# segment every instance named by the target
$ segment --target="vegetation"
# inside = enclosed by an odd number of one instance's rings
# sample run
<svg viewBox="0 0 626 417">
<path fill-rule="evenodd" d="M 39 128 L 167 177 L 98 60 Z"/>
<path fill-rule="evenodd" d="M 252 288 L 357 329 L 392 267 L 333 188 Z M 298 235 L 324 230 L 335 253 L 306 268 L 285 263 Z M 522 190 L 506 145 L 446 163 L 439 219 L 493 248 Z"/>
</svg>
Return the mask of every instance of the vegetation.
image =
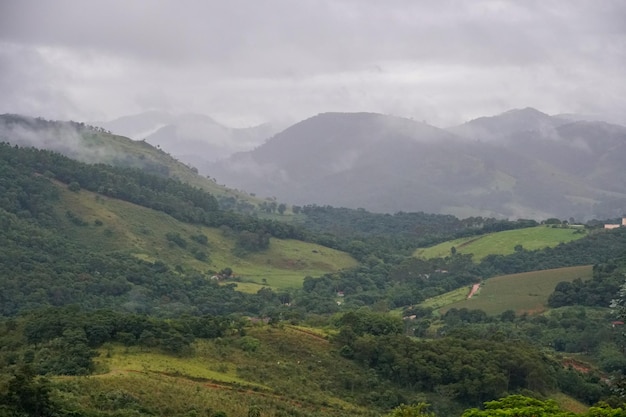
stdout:
<svg viewBox="0 0 626 417">
<path fill-rule="evenodd" d="M 414 255 L 425 259 L 449 256 L 453 247 L 456 253 L 473 255 L 473 258 L 477 263 L 489 255 L 507 255 L 524 250 L 538 250 L 548 247 L 552 247 L 584 237 L 587 232 L 583 228 L 553 227 L 547 225 L 513 230 L 510 230 L 457 239 L 426 248 L 418 249 Z"/>
<path fill-rule="evenodd" d="M 217 198 L 202 189 L 136 169 L 82 164 L 51 152 L 1 145 L 0 155 L 0 414 L 59 416 L 373 416 L 513 415 L 538 412 L 548 415 L 567 415 L 564 404 L 576 404 L 578 415 L 618 415 L 623 409 L 626 366 L 622 335 L 626 241 L 626 230 L 599 231 L 591 228 L 577 240 L 533 250 L 529 241 L 516 241 L 512 253 L 467 254 L 460 245 L 435 258 L 414 258 L 414 247 L 465 237 L 487 241 L 493 236 L 519 236 L 572 230 L 540 226 L 528 220 L 512 221 L 405 213 L 378 215 L 366 211 L 304 206 L 285 216 L 286 207 L 275 204 L 285 223 L 224 210 Z M 483 288 L 472 299 L 462 301 L 470 286 L 483 282 Z"/>
<path fill-rule="evenodd" d="M 439 310 L 443 313 L 452 308 L 462 308 L 482 310 L 490 315 L 496 315 L 512 309 L 517 314 L 543 312 L 548 306 L 548 299 L 553 297 L 553 293 L 557 284 L 564 286 L 560 283 L 581 282 L 591 279 L 592 271 L 592 266 L 583 266 L 581 267 L 570 267 L 508 275 L 491 278 L 483 282 L 479 291 L 471 298 L 445 305 Z"/>
</svg>

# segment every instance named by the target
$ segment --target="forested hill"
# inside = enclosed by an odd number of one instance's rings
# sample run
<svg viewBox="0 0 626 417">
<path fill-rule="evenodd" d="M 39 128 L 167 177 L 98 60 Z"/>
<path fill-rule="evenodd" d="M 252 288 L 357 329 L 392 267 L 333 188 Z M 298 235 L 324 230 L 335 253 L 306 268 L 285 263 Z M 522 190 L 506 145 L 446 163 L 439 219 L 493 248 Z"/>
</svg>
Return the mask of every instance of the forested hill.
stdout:
<svg viewBox="0 0 626 417">
<path fill-rule="evenodd" d="M 33 147 L 53 151 L 73 159 L 90 164 L 102 163 L 119 167 L 140 169 L 144 173 L 166 178 L 176 179 L 212 193 L 221 205 L 242 212 L 253 212 L 259 201 L 245 193 L 230 189 L 219 185 L 214 181 L 199 175 L 197 169 L 181 162 L 162 150 L 144 141 L 135 141 L 123 136 L 116 135 L 103 129 L 80 122 L 66 121 L 54 121 L 11 114 L 0 115 L 0 142 L 6 142 L 23 147 Z"/>
<path fill-rule="evenodd" d="M 39 303 L 63 305 L 77 301 L 88 303 L 130 302 L 133 285 L 154 286 L 148 309 L 154 308 L 158 297 L 166 296 L 193 309 L 202 291 L 194 287 L 203 283 L 189 274 L 190 280 L 183 281 L 173 278 L 181 274 L 174 266 L 143 261 L 126 253 L 92 253 L 78 242 L 62 238 L 55 228 L 62 220 L 80 225 L 84 221 L 70 210 L 59 213 L 54 207 L 59 191 L 53 180 L 65 185 L 71 190 L 86 189 L 101 195 L 131 202 L 166 214 L 184 222 L 228 230 L 241 253 L 267 250 L 270 237 L 308 240 L 346 251 L 365 264 L 359 269 L 344 271 L 331 277 L 305 279 L 305 294 L 295 295 L 298 306 L 306 311 L 331 312 L 338 309 L 332 297 L 338 290 L 345 293 L 347 306 L 368 305 L 384 300 L 391 306 L 406 306 L 442 292 L 448 291 L 492 275 L 576 265 L 604 262 L 624 252 L 623 231 L 599 233 L 569 244 L 540 251 L 521 251 L 509 256 L 489 256 L 479 265 L 474 265 L 465 257 L 459 256 L 425 262 L 411 259 L 409 255 L 418 242 L 444 240 L 452 236 L 533 225 L 525 221 L 507 222 L 478 218 L 459 220 L 453 217 L 420 213 L 374 214 L 363 211 L 310 206 L 303 208 L 306 229 L 296 224 L 260 219 L 220 209 L 215 198 L 206 192 L 174 180 L 151 175 L 135 169 L 83 164 L 52 152 L 1 144 L 0 149 L 0 207 L 3 211 L 2 223 L 5 277 L 22 276 L 30 279 L 8 282 L 3 293 L 5 314 L 13 314 L 21 308 L 29 308 Z M 233 304 L 203 300 L 201 311 L 261 311 L 260 303 L 248 308 L 245 295 L 219 287 L 212 294 L 222 291 L 234 300 Z M 408 278 L 443 268 L 450 273 L 425 281 Z M 75 280 L 84 271 L 99 275 L 97 284 Z M 137 276 L 153 276 L 155 280 L 128 279 L 126 271 L 138 270 Z M 108 301 L 95 301 L 98 293 L 112 295 Z M 194 243 L 195 256 L 201 257 L 204 250 Z M 31 305 L 19 293 L 35 299 Z M 269 300 L 280 306 L 275 293 Z M 51 270 L 56 279 L 43 278 Z M 176 290 L 171 282 L 188 287 Z M 174 245 L 179 238 L 173 233 L 170 240 Z M 167 285 L 157 283 L 162 275 L 163 282 L 170 281 Z M 89 290 L 95 297 L 90 301 Z M 112 271 L 108 277 L 103 271 Z"/>
<path fill-rule="evenodd" d="M 40 390 L 47 409 L 66 410 L 55 415 L 224 415 L 209 410 L 205 397 L 234 416 L 258 415 L 260 403 L 267 415 L 347 415 L 375 417 L 402 403 L 429 400 L 440 415 L 459 415 L 461 409 L 514 391 L 541 396 L 562 391 L 588 403 L 609 397 L 608 389 L 594 373 L 584 376 L 562 366 L 560 358 L 546 353 L 546 346 L 566 346 L 569 352 L 582 352 L 581 331 L 565 327 L 573 321 L 552 319 L 548 329 L 543 320 L 462 312 L 435 322 L 429 311 L 414 306 L 427 297 L 468 285 L 503 270 L 530 270 L 558 265 L 603 262 L 625 252 L 626 230 L 592 231 L 581 240 L 542 251 L 520 251 L 506 257 L 489 257 L 477 266 L 469 256 L 456 253 L 432 261 L 413 258 L 401 249 L 413 242 L 529 225 L 526 221 L 502 222 L 479 218 L 462 220 L 422 213 L 383 215 L 341 209 L 306 207 L 297 216 L 304 224 L 266 220 L 222 210 L 213 195 L 178 181 L 132 169 L 80 163 L 53 152 L 0 144 L 0 344 L 9 348 L 0 350 L 0 415 L 3 410 L 25 410 L 34 403 L 26 394 Z M 202 256 L 225 241 L 207 244 L 208 229 L 230 241 L 241 263 L 262 260 L 265 268 L 276 259 L 254 257 L 270 250 L 273 237 L 323 241 L 345 247 L 361 261 L 358 266 L 303 279 L 302 288 L 276 289 L 266 285 L 254 293 L 237 292 L 234 283 L 215 283 Z M 152 217 L 179 228 L 180 233 L 159 231 L 163 245 L 152 259 L 135 248 L 142 244 L 133 234 L 108 236 L 110 217 L 88 217 L 67 203 L 88 200 L 101 207 L 114 201 L 126 210 L 106 214 L 128 217 Z M 165 261 L 170 252 L 193 254 L 199 269 Z M 605 333 L 603 341 L 610 341 L 605 317 L 595 317 L 588 327 Z M 413 314 L 415 322 L 381 312 L 392 308 Z M 332 328 L 330 337 L 321 330 L 295 327 L 308 322 Z M 160 400 L 174 394 L 186 403 L 160 406 Z M 268 326 L 241 318 L 248 315 L 267 318 Z M 98 378 L 73 379 L 67 375 L 85 375 L 100 372 Z M 311 247 L 290 246 L 291 251 L 313 252 Z M 140 233 L 156 235 L 153 222 Z M 429 340 L 410 340 L 405 334 L 433 338 Z M 303 405 L 316 408 L 310 412 L 293 411 Z M 574 294 L 562 292 L 561 300 L 574 300 Z M 51 382 L 34 376 L 38 373 L 52 376 Z M 315 247 L 329 257 L 332 249 Z M 480 318 L 469 326 L 466 317 Z"/>
</svg>

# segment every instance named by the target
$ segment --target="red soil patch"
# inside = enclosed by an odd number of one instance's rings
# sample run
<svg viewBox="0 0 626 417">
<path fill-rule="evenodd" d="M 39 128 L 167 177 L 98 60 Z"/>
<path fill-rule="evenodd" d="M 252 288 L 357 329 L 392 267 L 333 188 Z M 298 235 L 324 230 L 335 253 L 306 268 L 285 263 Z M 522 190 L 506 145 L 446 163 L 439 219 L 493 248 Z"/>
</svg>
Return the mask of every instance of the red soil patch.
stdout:
<svg viewBox="0 0 626 417">
<path fill-rule="evenodd" d="M 478 283 L 473 285 L 467 297 L 467 299 L 473 298 L 471 297 L 477 292 L 480 287 L 480 283 Z"/>
</svg>

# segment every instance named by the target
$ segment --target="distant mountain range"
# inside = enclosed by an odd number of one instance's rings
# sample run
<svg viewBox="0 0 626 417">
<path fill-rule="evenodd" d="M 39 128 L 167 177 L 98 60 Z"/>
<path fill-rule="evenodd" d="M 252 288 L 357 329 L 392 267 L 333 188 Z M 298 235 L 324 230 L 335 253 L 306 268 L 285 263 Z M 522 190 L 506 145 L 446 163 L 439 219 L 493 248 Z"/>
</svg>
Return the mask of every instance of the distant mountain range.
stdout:
<svg viewBox="0 0 626 417">
<path fill-rule="evenodd" d="M 162 149 L 178 159 L 195 167 L 203 174 L 208 174 L 206 167 L 209 163 L 225 158 L 237 152 L 250 150 L 261 144 L 276 132 L 271 125 L 265 124 L 248 128 L 231 128 L 218 123 L 209 116 L 197 114 L 184 114 L 176 116 L 166 112 L 151 111 L 129 116 L 125 116 L 108 122 L 92 122 L 91 124 L 99 126 L 116 134 L 128 137 L 137 140 L 143 140 Z"/>
<path fill-rule="evenodd" d="M 480 118 L 445 130 L 407 119 L 371 113 L 324 113 L 298 123 L 279 133 L 254 150 L 238 153 L 211 166 L 211 174 L 227 185 L 294 204 L 324 204 L 366 209 L 379 212 L 416 211 L 453 214 L 460 217 L 479 215 L 485 216 L 543 218 L 554 216 L 567 219 L 584 220 L 593 217 L 613 217 L 622 215 L 626 210 L 626 127 L 595 121 L 576 120 L 574 116 L 551 116 L 531 108 L 507 111 L 497 116 Z"/>
<path fill-rule="evenodd" d="M 136 138 L 146 134 L 146 141 L 133 141 L 76 123 L 49 122 L 15 115 L 0 116 L 0 139 L 23 145 L 51 149 L 86 162 L 100 162 L 136 166 L 171 176 L 195 178 L 172 162 L 164 151 L 227 186 L 265 197 L 274 197 L 281 202 L 298 205 L 312 204 L 365 209 L 376 212 L 422 212 L 450 214 L 463 218 L 474 216 L 545 219 L 551 217 L 580 220 L 621 217 L 626 211 L 626 127 L 569 115 L 551 116 L 531 108 L 507 111 L 497 116 L 479 118 L 448 129 L 442 129 L 408 119 L 372 113 L 323 113 L 300 122 L 265 140 L 272 130 L 268 125 L 247 129 L 229 129 L 205 116 L 192 115 L 178 116 L 154 112 L 123 118 L 100 125 L 105 129 Z M 227 192 L 213 184 L 219 194 Z M 163 150 L 154 149 L 149 142 Z"/>
</svg>

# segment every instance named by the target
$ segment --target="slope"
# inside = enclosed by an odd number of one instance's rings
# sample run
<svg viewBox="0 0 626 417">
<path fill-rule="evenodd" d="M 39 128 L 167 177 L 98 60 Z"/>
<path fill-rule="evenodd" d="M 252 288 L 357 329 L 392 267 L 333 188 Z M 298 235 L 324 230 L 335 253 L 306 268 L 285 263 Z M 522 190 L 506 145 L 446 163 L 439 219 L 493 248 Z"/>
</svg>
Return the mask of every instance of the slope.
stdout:
<svg viewBox="0 0 626 417">
<path fill-rule="evenodd" d="M 456 215 L 460 217 L 478 216 L 541 219 L 551 217 L 585 219 L 595 216 L 614 217 L 616 208 L 626 200 L 622 169 L 618 162 L 624 155 L 626 128 L 593 122 L 567 122 L 530 108 L 469 122 L 465 125 L 447 131 L 406 119 L 370 113 L 324 113 L 298 123 L 279 133 L 254 150 L 237 154 L 213 167 L 214 174 L 221 182 L 262 195 L 274 196 L 294 204 L 323 204 L 365 209 L 379 212 L 422 211 Z"/>
<path fill-rule="evenodd" d="M 580 228 L 555 228 L 548 226 L 539 226 L 535 227 L 519 229 L 481 235 L 476 237 L 470 237 L 457 239 L 426 248 L 418 248 L 413 255 L 424 259 L 449 256 L 453 247 L 456 253 L 473 255 L 473 261 L 478 262 L 488 255 L 506 255 L 514 253 L 516 249 L 535 250 L 551 247 L 585 237 L 585 230 Z"/>
<path fill-rule="evenodd" d="M 209 192 L 221 200 L 232 200 L 230 206 L 234 209 L 250 210 L 258 205 L 259 201 L 245 193 L 233 190 L 217 184 L 214 180 L 198 175 L 197 169 L 183 163 L 164 151 L 155 147 L 144 141 L 135 141 L 123 136 L 113 134 L 101 128 L 75 122 L 48 121 L 43 119 L 16 115 L 5 114 L 0 116 L 0 141 L 22 146 L 28 146 L 55 151 L 76 160 L 90 164 L 101 163 L 122 167 L 138 168 L 145 172 L 168 178 L 174 178 Z"/>
<path fill-rule="evenodd" d="M 107 122 L 99 122 L 93 123 L 119 134 L 137 140 L 144 140 L 152 145 L 164 150 L 185 163 L 193 165 L 203 174 L 207 174 L 205 167 L 208 163 L 227 157 L 236 152 L 251 150 L 262 143 L 275 132 L 269 124 L 245 128 L 232 128 L 224 126 L 208 116 L 197 114 L 188 114 L 174 115 L 164 112 L 153 111 L 123 117 Z"/>
<path fill-rule="evenodd" d="M 265 285 L 279 289 L 299 287 L 305 275 L 336 271 L 357 264 L 347 255 L 321 246 L 299 241 L 305 235 L 299 228 L 221 210 L 212 195 L 183 183 L 146 174 L 140 171 L 101 165 L 86 165 L 51 152 L 0 144 L 0 221 L 0 283 L 3 288 L 0 298 L 1 313 L 8 315 L 49 305 L 61 306 L 75 303 L 89 309 L 105 305 L 119 307 L 132 311 L 155 312 L 165 315 L 186 311 L 224 313 L 243 310 L 258 315 L 267 306 L 279 307 L 283 301 L 268 286 L 262 297 L 255 293 Z M 236 292 L 234 280 L 247 280 L 243 289 L 256 294 L 249 296 Z M 229 277 L 231 285 L 219 286 L 211 277 L 221 271 L 220 278 Z"/>
<path fill-rule="evenodd" d="M 304 276 L 316 276 L 356 266 L 356 262 L 347 254 L 315 244 L 291 239 L 270 238 L 269 247 L 264 251 L 243 256 L 235 255 L 236 237 L 233 233 L 215 228 L 181 222 L 164 213 L 152 210 L 124 201 L 83 190 L 72 192 L 58 182 L 60 202 L 55 208 L 62 223 L 60 229 L 66 237 L 89 250 L 104 252 L 127 252 L 140 259 L 153 263 L 157 261 L 185 270 L 214 275 L 226 268 L 232 268 L 234 276 L 228 282 L 237 279 L 238 289 L 252 293 L 266 286 L 276 289 L 300 287 Z M 85 222 L 85 226 L 76 226 L 77 220 Z M 172 240 L 175 235 L 179 240 Z"/>
<path fill-rule="evenodd" d="M 562 268 L 501 276 L 487 279 L 482 284 L 479 291 L 468 298 L 468 291 L 459 290 L 449 294 L 445 294 L 425 301 L 421 306 L 435 308 L 442 314 L 453 308 L 479 309 L 490 315 L 498 315 L 508 310 L 512 310 L 519 314 L 525 313 L 534 314 L 542 312 L 548 309 L 548 298 L 558 283 L 564 281 L 570 282 L 578 278 L 585 280 L 592 279 L 592 266 L 587 266 Z"/>
</svg>

